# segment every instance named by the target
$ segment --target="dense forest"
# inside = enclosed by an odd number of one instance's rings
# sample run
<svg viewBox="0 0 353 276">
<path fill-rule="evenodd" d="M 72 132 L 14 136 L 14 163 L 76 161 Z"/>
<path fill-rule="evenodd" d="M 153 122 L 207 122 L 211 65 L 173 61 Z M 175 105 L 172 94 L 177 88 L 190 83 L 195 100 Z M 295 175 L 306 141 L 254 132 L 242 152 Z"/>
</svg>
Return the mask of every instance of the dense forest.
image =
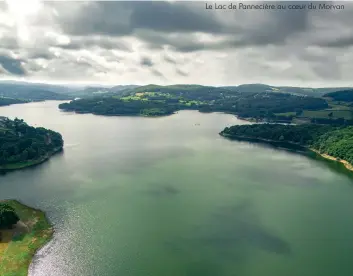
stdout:
<svg viewBox="0 0 353 276">
<path fill-rule="evenodd" d="M 289 94 L 275 93 L 249 93 L 245 94 L 241 94 L 236 97 L 225 96 L 222 100 L 216 100 L 212 103 L 201 106 L 201 111 L 205 110 L 212 111 L 221 111 L 236 114 L 244 118 L 249 118 L 249 117 L 258 119 L 271 118 L 276 119 L 276 113 L 296 112 L 300 112 L 303 110 L 318 110 L 327 108 L 328 106 L 327 102 L 323 99 L 319 98 L 303 96 L 297 96 Z"/>
<path fill-rule="evenodd" d="M 94 98 L 81 99 L 73 101 L 69 103 L 64 103 L 59 105 L 59 108 L 68 111 L 74 111 L 78 113 L 91 113 L 99 115 L 128 115 L 155 116 L 168 115 L 173 113 L 177 108 L 173 105 L 166 105 L 163 103 L 156 101 L 145 101 L 126 100 L 118 99 L 111 97 L 102 97 Z"/>
<path fill-rule="evenodd" d="M 353 90 L 345 90 L 341 91 L 338 91 L 330 93 L 325 94 L 324 97 L 329 97 L 335 100 L 336 101 L 353 102 Z"/>
<path fill-rule="evenodd" d="M 345 160 L 351 164 L 353 164 L 353 126 L 342 127 L 326 125 L 311 124 L 295 125 L 271 124 L 253 124 L 251 125 L 243 125 L 228 127 L 223 130 L 220 134 L 223 136 L 231 138 L 246 138 L 271 141 L 293 143 L 314 149 L 321 153 L 327 154 L 340 159 Z"/>
<path fill-rule="evenodd" d="M 44 160 L 54 153 L 62 149 L 63 145 L 63 141 L 62 136 L 58 133 L 41 127 L 37 128 L 27 125 L 24 121 L 19 119 L 11 120 L 4 117 L 0 117 L 0 169 L 14 169 L 35 164 Z"/>
</svg>

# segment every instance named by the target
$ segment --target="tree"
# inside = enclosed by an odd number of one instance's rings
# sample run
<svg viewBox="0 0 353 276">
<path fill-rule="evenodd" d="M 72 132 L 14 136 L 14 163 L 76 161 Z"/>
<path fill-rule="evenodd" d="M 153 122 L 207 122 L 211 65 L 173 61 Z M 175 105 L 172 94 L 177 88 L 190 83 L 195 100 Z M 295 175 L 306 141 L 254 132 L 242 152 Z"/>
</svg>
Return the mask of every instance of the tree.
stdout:
<svg viewBox="0 0 353 276">
<path fill-rule="evenodd" d="M 19 218 L 15 211 L 15 209 L 11 206 L 5 203 L 0 203 L 0 229 L 12 228 L 10 227 L 15 224 L 19 221 Z"/>
</svg>

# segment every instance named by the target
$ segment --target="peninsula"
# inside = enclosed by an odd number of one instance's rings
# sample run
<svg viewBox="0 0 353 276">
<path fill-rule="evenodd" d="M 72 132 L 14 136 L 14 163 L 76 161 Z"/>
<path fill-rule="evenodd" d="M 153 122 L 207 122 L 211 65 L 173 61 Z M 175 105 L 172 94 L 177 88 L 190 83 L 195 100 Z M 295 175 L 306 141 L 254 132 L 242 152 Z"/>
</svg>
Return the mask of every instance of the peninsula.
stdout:
<svg viewBox="0 0 353 276">
<path fill-rule="evenodd" d="M 17 119 L 11 120 L 5 117 L 0 117 L 0 172 L 4 172 L 23 168 L 31 166 L 44 162 L 57 152 L 61 151 L 63 148 L 63 140 L 61 135 L 54 131 L 40 127 L 36 128 L 28 125 L 21 119 Z"/>
<path fill-rule="evenodd" d="M 312 124 L 294 125 L 272 124 L 253 124 L 251 125 L 240 125 L 227 127 L 219 134 L 225 137 L 233 139 L 262 141 L 268 143 L 283 143 L 292 144 L 307 148 L 315 152 L 328 159 L 334 160 L 343 163 L 346 168 L 353 171 L 353 126 L 336 126 Z"/>
<path fill-rule="evenodd" d="M 96 96 L 78 99 L 65 103 L 60 104 L 59 108 L 65 111 L 73 111 L 77 113 L 92 113 L 97 115 L 120 116 L 124 115 L 127 116 L 135 115 L 140 116 L 156 116 L 169 115 L 180 110 L 198 110 L 201 112 L 222 112 L 236 115 L 242 118 L 253 118 L 257 120 L 282 121 L 290 122 L 296 114 L 304 110 L 312 112 L 329 108 L 329 104 L 325 99 L 321 98 L 304 95 L 296 95 L 288 93 L 269 92 L 265 90 L 262 92 L 240 92 L 239 88 L 225 87 L 216 87 L 196 85 L 173 85 L 167 86 L 148 85 L 130 89 L 114 93 L 106 93 L 100 96 Z"/>
<path fill-rule="evenodd" d="M 29 266 L 35 253 L 51 239 L 53 234 L 53 230 L 45 215 L 42 211 L 34 209 L 24 205 L 17 201 L 13 200 L 4 200 L 0 202 L 0 275 L 5 276 L 27 276 Z"/>
<path fill-rule="evenodd" d="M 6 106 L 14 104 L 28 103 L 29 102 L 28 100 L 24 100 L 9 98 L 0 96 L 0 106 Z"/>
</svg>

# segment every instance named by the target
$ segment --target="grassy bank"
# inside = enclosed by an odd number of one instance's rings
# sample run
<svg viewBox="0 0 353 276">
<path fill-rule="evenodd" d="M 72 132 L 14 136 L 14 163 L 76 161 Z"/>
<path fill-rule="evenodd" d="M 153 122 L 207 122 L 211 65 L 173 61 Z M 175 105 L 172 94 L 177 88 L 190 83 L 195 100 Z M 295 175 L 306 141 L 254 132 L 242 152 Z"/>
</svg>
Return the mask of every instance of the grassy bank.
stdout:
<svg viewBox="0 0 353 276">
<path fill-rule="evenodd" d="M 10 230 L 0 230 L 1 235 L 0 248 L 0 276 L 28 276 L 28 269 L 33 257 L 38 249 L 45 245 L 51 238 L 53 234 L 53 230 L 45 215 L 42 211 L 34 209 L 24 205 L 17 201 L 13 200 L 5 200 L 5 202 L 13 207 L 20 218 L 20 222 Z"/>
</svg>

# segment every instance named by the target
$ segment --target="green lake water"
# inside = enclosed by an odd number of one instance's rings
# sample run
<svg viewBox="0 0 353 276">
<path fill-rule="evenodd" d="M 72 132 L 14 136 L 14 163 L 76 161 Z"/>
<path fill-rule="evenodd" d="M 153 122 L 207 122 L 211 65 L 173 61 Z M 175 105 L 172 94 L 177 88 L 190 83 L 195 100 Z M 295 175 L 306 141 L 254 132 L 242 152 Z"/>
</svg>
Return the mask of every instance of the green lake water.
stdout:
<svg viewBox="0 0 353 276">
<path fill-rule="evenodd" d="M 37 254 L 30 268 L 30 276 L 264 276 L 353 276 L 353 176 L 336 163 L 258 144 L 227 140 L 217 134 L 226 126 L 247 123 L 230 115 L 214 113 L 205 114 L 194 111 L 182 111 L 172 116 L 157 118 L 119 117 L 107 117 L 84 114 L 65 113 L 57 109 L 58 102 L 42 102 L 0 107 L 0 116 L 18 117 L 33 125 L 42 126 L 61 132 L 65 141 L 64 152 L 56 155 L 42 165 L 0 176 L 0 199 L 13 198 L 45 211 L 55 227 L 55 238 Z"/>
</svg>

